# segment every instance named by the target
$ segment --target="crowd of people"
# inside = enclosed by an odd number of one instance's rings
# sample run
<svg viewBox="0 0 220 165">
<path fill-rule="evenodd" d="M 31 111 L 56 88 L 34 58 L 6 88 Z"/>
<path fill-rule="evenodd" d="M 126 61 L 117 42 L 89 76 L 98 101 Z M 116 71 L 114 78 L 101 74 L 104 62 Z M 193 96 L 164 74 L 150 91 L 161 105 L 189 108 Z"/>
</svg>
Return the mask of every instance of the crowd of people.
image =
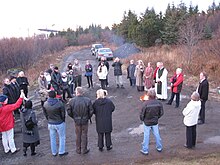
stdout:
<svg viewBox="0 0 220 165">
<path fill-rule="evenodd" d="M 96 91 L 97 98 L 93 103 L 90 98 L 84 96 L 84 90 L 82 86 L 82 75 L 86 77 L 88 88 L 94 88 L 93 80 L 94 68 L 88 59 L 83 69 L 79 61 L 75 59 L 73 64 L 69 63 L 66 70 L 61 73 L 56 65 L 51 64 L 49 69 L 44 72 L 41 72 L 38 79 L 39 91 L 43 113 L 47 120 L 50 140 L 51 151 L 53 156 L 64 156 L 68 154 L 66 150 L 66 124 L 65 122 L 66 114 L 73 119 L 75 123 L 76 143 L 76 154 L 86 154 L 90 151 L 88 147 L 88 124 L 94 114 L 95 115 L 96 129 L 98 136 L 98 147 L 101 152 L 105 146 L 108 151 L 112 149 L 111 133 L 113 129 L 112 124 L 112 113 L 115 109 L 114 103 L 107 97 L 108 93 L 106 89 L 109 87 L 108 77 L 110 66 L 106 58 L 102 57 L 97 69 L 96 73 L 101 84 L 101 88 Z M 140 114 L 140 120 L 143 121 L 144 129 L 144 138 L 140 152 L 146 156 L 149 152 L 149 146 L 150 130 L 154 134 L 157 152 L 161 152 L 163 148 L 162 140 L 159 131 L 158 119 L 163 115 L 163 106 L 162 102 L 168 100 L 167 105 L 171 105 L 175 97 L 176 104 L 174 108 L 179 108 L 180 104 L 180 97 L 184 79 L 181 68 L 177 68 L 170 80 L 171 94 L 170 98 L 168 99 L 167 89 L 168 85 L 167 79 L 168 73 L 162 62 L 157 62 L 157 66 L 154 70 L 150 61 L 148 62 L 146 68 L 142 60 L 138 60 L 136 65 L 133 59 L 127 67 L 127 76 L 131 87 L 137 87 L 137 92 L 145 91 L 146 94 L 142 97 L 143 105 Z M 22 126 L 23 144 L 23 148 L 24 156 L 27 156 L 27 150 L 30 146 L 32 156 L 36 154 L 35 147 L 40 144 L 36 115 L 33 109 L 33 104 L 31 100 L 28 100 L 28 89 L 29 83 L 22 70 L 17 77 L 13 76 L 4 79 L 3 94 L 0 95 L 0 131 L 2 135 L 2 141 L 5 153 L 15 153 L 21 149 L 15 147 L 14 138 L 14 115 L 20 114 Z M 186 143 L 185 147 L 190 148 L 195 147 L 196 141 L 196 124 L 205 124 L 205 104 L 208 99 L 209 85 L 206 72 L 200 72 L 200 82 L 196 91 L 192 93 L 191 100 L 183 110 L 184 120 L 186 127 Z M 116 88 L 120 88 L 124 89 L 122 63 L 120 59 L 116 57 L 112 64 L 116 84 Z M 58 134 L 59 141 L 59 147 L 57 150 L 56 138 Z"/>
</svg>

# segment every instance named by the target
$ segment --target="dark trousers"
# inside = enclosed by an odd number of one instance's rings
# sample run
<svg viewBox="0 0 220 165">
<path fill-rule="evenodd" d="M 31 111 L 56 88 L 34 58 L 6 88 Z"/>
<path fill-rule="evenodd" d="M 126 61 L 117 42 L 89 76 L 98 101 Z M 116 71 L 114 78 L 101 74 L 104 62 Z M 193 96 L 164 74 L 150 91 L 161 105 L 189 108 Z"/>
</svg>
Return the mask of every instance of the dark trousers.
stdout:
<svg viewBox="0 0 220 165">
<path fill-rule="evenodd" d="M 76 151 L 77 153 L 81 153 L 81 148 L 83 153 L 87 151 L 87 142 L 88 144 L 87 140 L 88 128 L 88 124 L 84 125 L 77 125 L 75 124 L 76 141 Z"/>
<path fill-rule="evenodd" d="M 200 119 L 202 123 L 205 123 L 205 106 L 206 100 L 202 100 L 201 103 L 201 107 L 199 115 L 199 121 Z"/>
<path fill-rule="evenodd" d="M 33 143 L 30 144 L 31 152 L 32 154 L 35 153 L 35 144 Z M 27 149 L 28 147 L 23 147 L 23 151 L 26 155 Z"/>
<path fill-rule="evenodd" d="M 136 79 L 133 79 L 129 78 L 130 84 L 130 86 L 135 86 L 136 83 Z"/>
<path fill-rule="evenodd" d="M 88 87 L 91 88 L 89 87 L 93 87 L 93 83 L 92 76 L 86 76 L 87 78 Z"/>
<path fill-rule="evenodd" d="M 66 100 L 66 94 L 67 92 L 67 97 L 70 98 L 72 98 L 71 93 L 69 88 L 65 89 L 63 89 L 63 100 Z"/>
<path fill-rule="evenodd" d="M 98 133 L 98 146 L 99 148 L 103 148 L 104 146 L 104 135 L 105 137 L 105 143 L 107 148 L 108 148 L 112 145 L 111 136 L 111 132 L 106 132 L 108 133 Z"/>
<path fill-rule="evenodd" d="M 190 148 L 195 147 L 196 141 L 196 125 L 192 126 L 186 126 L 186 142 L 187 148 Z"/>
<path fill-rule="evenodd" d="M 79 86 L 81 87 L 82 77 L 83 76 L 79 75 L 73 78 L 76 80 L 74 81 L 75 85 L 75 88 Z"/>
<path fill-rule="evenodd" d="M 106 89 L 106 79 L 99 79 L 101 83 L 101 87 L 102 89 Z"/>
<path fill-rule="evenodd" d="M 172 104 L 175 94 L 176 96 L 176 107 L 179 107 L 180 99 L 180 93 L 176 93 L 172 92 L 171 95 L 171 97 L 169 101 L 167 102 L 170 104 Z"/>
<path fill-rule="evenodd" d="M 108 75 L 107 73 L 106 80 L 106 86 L 108 86 L 109 85 L 108 80 Z"/>
</svg>

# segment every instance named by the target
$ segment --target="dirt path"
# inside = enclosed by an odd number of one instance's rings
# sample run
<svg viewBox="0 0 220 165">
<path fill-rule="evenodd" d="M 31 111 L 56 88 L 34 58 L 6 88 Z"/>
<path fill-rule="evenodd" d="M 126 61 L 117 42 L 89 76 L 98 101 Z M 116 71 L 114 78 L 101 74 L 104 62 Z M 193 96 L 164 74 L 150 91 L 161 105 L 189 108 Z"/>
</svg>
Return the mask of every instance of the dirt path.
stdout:
<svg viewBox="0 0 220 165">
<path fill-rule="evenodd" d="M 216 152 L 220 152 L 220 121 L 219 102 L 214 100 L 207 102 L 206 120 L 206 124 L 197 126 L 197 144 L 195 149 L 191 150 L 186 149 L 182 146 L 185 142 L 185 128 L 182 122 L 182 110 L 189 101 L 189 96 L 194 89 L 185 86 L 182 93 L 183 96 L 181 102 L 180 108 L 177 109 L 172 106 L 168 106 L 163 101 L 165 114 L 164 115 L 159 122 L 161 136 L 163 141 L 164 149 L 162 153 L 156 152 L 153 136 L 151 136 L 150 151 L 149 156 L 142 156 L 139 152 L 143 136 L 141 123 L 139 119 L 139 112 L 142 104 L 139 100 L 139 97 L 144 93 L 137 92 L 136 88 L 130 87 L 125 73 L 123 77 L 125 89 L 116 89 L 113 73 L 113 68 L 110 66 L 109 81 L 110 87 L 108 88 L 109 96 L 117 107 L 113 115 L 113 130 L 112 134 L 113 150 L 109 151 L 99 152 L 97 146 L 97 133 L 96 133 L 94 117 L 92 119 L 94 123 L 89 125 L 89 147 L 91 151 L 88 155 L 79 155 L 75 153 L 75 137 L 74 124 L 71 118 L 67 117 L 66 121 L 67 125 L 66 146 L 69 155 L 63 158 L 51 156 L 49 136 L 49 132 L 47 129 L 47 122 L 44 117 L 41 109 L 39 105 L 39 99 L 36 95 L 35 99 L 35 108 L 39 122 L 39 131 L 41 139 L 41 144 L 36 149 L 37 155 L 32 158 L 28 152 L 28 157 L 24 157 L 22 151 L 21 151 L 14 155 L 5 155 L 3 149 L 2 144 L 0 144 L 0 164 L 72 164 L 131 164 L 147 162 L 159 162 L 162 160 L 171 159 L 176 157 L 184 159 L 190 159 L 194 157 L 198 157 Z M 72 54 L 64 59 L 64 63 L 60 66 L 64 69 L 69 62 L 73 62 L 74 58 L 78 58 L 83 67 L 87 59 L 89 59 L 94 68 L 94 72 L 96 72 L 98 62 L 96 61 L 94 56 L 92 56 L 89 49 L 86 49 Z M 95 92 L 101 86 L 95 74 L 94 76 L 94 89 L 87 89 L 86 95 L 95 101 Z M 21 133 L 16 133 L 15 136 L 16 145 L 22 149 L 22 144 Z M 83 76 L 83 86 L 86 86 L 86 80 Z"/>
</svg>

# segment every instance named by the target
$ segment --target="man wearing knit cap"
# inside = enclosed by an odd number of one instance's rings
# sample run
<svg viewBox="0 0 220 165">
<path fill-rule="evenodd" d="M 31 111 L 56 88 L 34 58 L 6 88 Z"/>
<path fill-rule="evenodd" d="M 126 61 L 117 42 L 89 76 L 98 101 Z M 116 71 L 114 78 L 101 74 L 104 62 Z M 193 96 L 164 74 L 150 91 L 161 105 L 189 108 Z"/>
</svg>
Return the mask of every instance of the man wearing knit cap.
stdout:
<svg viewBox="0 0 220 165">
<path fill-rule="evenodd" d="M 10 150 L 12 152 L 10 153 L 15 153 L 21 149 L 15 147 L 14 138 L 14 119 L 12 111 L 17 110 L 15 109 L 19 108 L 22 103 L 23 99 L 25 96 L 23 92 L 21 92 L 20 98 L 13 104 L 8 104 L 8 97 L 5 95 L 0 94 L 0 131 L 2 134 L 2 141 L 5 153 L 9 153 Z"/>
</svg>

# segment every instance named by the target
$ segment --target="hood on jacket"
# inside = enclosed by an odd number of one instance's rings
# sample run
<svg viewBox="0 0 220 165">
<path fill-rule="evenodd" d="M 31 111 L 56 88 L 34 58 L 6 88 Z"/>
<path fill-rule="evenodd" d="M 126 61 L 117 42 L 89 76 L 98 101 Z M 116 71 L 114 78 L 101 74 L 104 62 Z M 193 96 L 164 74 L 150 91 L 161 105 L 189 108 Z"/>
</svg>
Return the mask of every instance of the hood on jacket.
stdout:
<svg viewBox="0 0 220 165">
<path fill-rule="evenodd" d="M 192 104 L 190 104 L 196 108 L 200 108 L 201 104 L 201 101 L 197 101 L 191 100 L 192 102 Z"/>
<path fill-rule="evenodd" d="M 106 98 L 98 98 L 96 101 L 96 102 L 98 105 L 102 105 L 106 104 L 107 100 Z"/>
<path fill-rule="evenodd" d="M 58 101 L 58 99 L 56 98 L 48 98 L 48 100 L 47 101 L 50 106 L 51 106 L 55 105 Z"/>
</svg>

